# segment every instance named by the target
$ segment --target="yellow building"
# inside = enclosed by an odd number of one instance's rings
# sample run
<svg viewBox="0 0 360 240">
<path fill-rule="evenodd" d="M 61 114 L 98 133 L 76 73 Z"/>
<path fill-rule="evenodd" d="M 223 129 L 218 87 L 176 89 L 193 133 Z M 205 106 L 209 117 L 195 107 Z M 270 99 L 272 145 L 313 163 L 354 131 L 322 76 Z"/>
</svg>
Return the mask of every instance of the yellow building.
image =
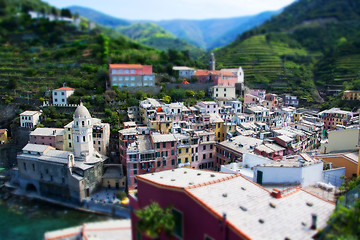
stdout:
<svg viewBox="0 0 360 240">
<path fill-rule="evenodd" d="M 294 122 L 298 122 L 302 120 L 302 113 L 294 113 Z"/>
<path fill-rule="evenodd" d="M 191 140 L 189 136 L 182 134 L 174 134 L 174 136 L 177 140 L 178 144 L 177 145 L 177 163 L 178 167 L 182 167 L 187 166 L 185 167 L 190 167 L 191 159 Z"/>
<path fill-rule="evenodd" d="M 348 90 L 344 92 L 342 99 L 345 100 L 356 100 L 360 101 L 360 91 L 350 90 Z"/>
<path fill-rule="evenodd" d="M 7 130 L 8 129 L 0 129 L 0 144 L 4 144 L 8 143 Z"/>
<path fill-rule="evenodd" d="M 155 130 L 163 134 L 170 133 L 171 129 L 171 121 L 150 121 L 150 129 Z"/>
</svg>

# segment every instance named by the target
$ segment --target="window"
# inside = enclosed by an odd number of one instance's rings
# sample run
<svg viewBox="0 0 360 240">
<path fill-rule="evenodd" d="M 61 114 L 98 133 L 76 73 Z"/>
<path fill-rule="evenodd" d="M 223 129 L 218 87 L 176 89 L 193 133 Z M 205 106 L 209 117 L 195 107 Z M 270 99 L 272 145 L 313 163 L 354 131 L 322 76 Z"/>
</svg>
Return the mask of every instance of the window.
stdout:
<svg viewBox="0 0 360 240">
<path fill-rule="evenodd" d="M 163 167 L 166 167 L 166 160 L 163 160 Z"/>
<path fill-rule="evenodd" d="M 26 163 L 24 161 L 23 165 L 25 172 L 26 170 Z"/>
<path fill-rule="evenodd" d="M 133 164 L 133 168 L 136 169 L 137 169 L 137 164 Z"/>
<path fill-rule="evenodd" d="M 55 97 L 57 94 L 57 92 L 54 92 Z"/>
<path fill-rule="evenodd" d="M 188 158 L 186 156 L 185 160 L 185 163 L 188 163 Z"/>
<path fill-rule="evenodd" d="M 163 142 L 163 148 L 166 148 L 166 142 Z"/>
<path fill-rule="evenodd" d="M 175 153 L 174 150 L 171 150 L 171 154 L 172 156 L 176 154 Z"/>
<path fill-rule="evenodd" d="M 98 151 L 101 151 L 101 147 L 98 147 Z"/>
<path fill-rule="evenodd" d="M 157 167 L 160 167 L 161 166 L 161 162 L 159 160 L 157 163 Z"/>
<path fill-rule="evenodd" d="M 174 235 L 182 239 L 183 235 L 183 214 L 175 209 L 172 210 L 172 211 L 175 223 L 175 227 L 173 233 L 174 231 Z"/>
<path fill-rule="evenodd" d="M 198 161 L 198 156 L 195 157 L 196 161 Z"/>
<path fill-rule="evenodd" d="M 179 149 L 179 154 L 181 154 L 181 149 Z"/>
<path fill-rule="evenodd" d="M 99 146 L 100 145 L 100 141 L 98 141 Z"/>
<path fill-rule="evenodd" d="M 134 170 L 134 175 L 137 175 L 137 170 Z"/>
<path fill-rule="evenodd" d="M 175 164 L 175 159 L 172 159 L 171 162 L 172 166 L 176 165 Z"/>
<path fill-rule="evenodd" d="M 209 158 L 212 158 L 212 153 L 210 153 Z"/>
<path fill-rule="evenodd" d="M 96 141 L 94 139 L 93 144 L 96 144 Z"/>
<path fill-rule="evenodd" d="M 60 92 L 62 93 L 60 94 L 64 96 L 66 94 L 64 92 Z"/>
<path fill-rule="evenodd" d="M 68 134 L 68 139 L 71 139 L 71 134 Z"/>
<path fill-rule="evenodd" d="M 203 159 L 206 159 L 206 154 L 203 154 Z"/>
<path fill-rule="evenodd" d="M 206 150 L 206 145 L 204 145 L 203 148 L 203 150 Z"/>
<path fill-rule="evenodd" d="M 186 147 L 186 153 L 190 152 L 189 151 L 188 147 L 187 149 Z"/>
<path fill-rule="evenodd" d="M 210 149 L 213 149 L 213 145 L 210 145 Z"/>
<path fill-rule="evenodd" d="M 174 142 L 171 142 L 171 147 L 174 147 Z"/>
<path fill-rule="evenodd" d="M 182 163 L 181 162 L 181 158 L 178 158 L 178 164 Z"/>
<path fill-rule="evenodd" d="M 135 70 L 133 70 L 129 71 L 133 74 L 135 74 Z"/>
<path fill-rule="evenodd" d="M 70 142 L 69 144 L 69 148 L 73 147 L 72 146 Z"/>
<path fill-rule="evenodd" d="M 194 162 L 194 156 L 192 156 L 191 161 Z"/>
<path fill-rule="evenodd" d="M 77 136 L 77 142 L 79 142 L 79 136 Z"/>
<path fill-rule="evenodd" d="M 157 143 L 157 148 L 160 149 L 160 143 Z"/>
<path fill-rule="evenodd" d="M 62 102 L 65 102 L 65 99 L 62 99 Z"/>
<path fill-rule="evenodd" d="M 86 137 L 84 135 L 83 137 L 83 142 L 87 141 L 86 140 Z"/>
</svg>

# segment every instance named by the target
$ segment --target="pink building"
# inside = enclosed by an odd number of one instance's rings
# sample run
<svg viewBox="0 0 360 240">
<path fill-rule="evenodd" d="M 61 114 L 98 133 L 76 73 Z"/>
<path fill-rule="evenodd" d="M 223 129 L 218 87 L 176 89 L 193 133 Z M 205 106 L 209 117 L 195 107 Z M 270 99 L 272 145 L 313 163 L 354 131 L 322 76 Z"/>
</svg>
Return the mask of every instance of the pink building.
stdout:
<svg viewBox="0 0 360 240">
<path fill-rule="evenodd" d="M 268 143 L 260 145 L 256 147 L 255 146 L 254 152 L 265 157 L 269 158 L 273 160 L 282 160 L 284 155 L 284 152 L 286 149 L 276 144 Z"/>
<path fill-rule="evenodd" d="M 110 86 L 116 86 L 121 87 L 128 86 L 155 86 L 155 76 L 152 70 L 152 65 L 128 64 L 109 64 L 109 72 Z"/>
<path fill-rule="evenodd" d="M 258 104 L 260 102 L 260 98 L 256 96 L 249 94 L 245 94 L 244 97 L 244 102 L 245 106 L 247 104 Z"/>
<path fill-rule="evenodd" d="M 235 83 L 237 83 L 237 75 L 231 72 L 226 71 L 210 70 L 199 70 L 195 72 L 194 77 L 198 78 L 198 83 L 202 84 L 207 83 L 215 83 L 215 85 L 224 86 L 230 86 L 235 87 Z"/>
<path fill-rule="evenodd" d="M 36 144 L 47 145 L 54 147 L 58 150 L 63 150 L 64 148 L 64 143 L 63 139 L 64 139 L 65 130 L 64 129 L 56 128 L 36 128 L 35 130 L 30 133 L 30 140 L 29 138 L 30 143 Z"/>
<path fill-rule="evenodd" d="M 250 89 L 250 93 L 251 95 L 259 97 L 262 101 L 263 100 L 265 99 L 266 91 L 267 90 L 261 89 Z"/>
<path fill-rule="evenodd" d="M 212 101 L 203 101 L 201 102 L 197 102 L 197 106 L 199 106 L 204 109 L 204 113 L 219 113 L 218 106 L 218 105 L 216 102 Z"/>
<path fill-rule="evenodd" d="M 163 208 L 171 206 L 175 222 L 175 228 L 171 236 L 161 233 L 158 239 L 226 239 L 231 240 L 248 239 L 271 239 L 311 239 L 322 228 L 327 227 L 327 220 L 335 208 L 334 204 L 298 188 L 288 189 L 281 191 L 275 189 L 271 191 L 251 181 L 239 174 L 231 174 L 191 169 L 178 168 L 172 170 L 138 176 L 138 195 L 130 194 L 130 204 L 133 210 L 141 209 L 155 201 Z M 137 231 L 136 224 L 138 220 L 133 211 L 131 210 L 132 232 L 133 239 L 139 239 L 141 233 Z M 143 234 L 140 239 L 150 239 Z M 265 226 L 270 228 L 264 232 Z M 286 212 L 292 214 L 284 214 Z"/>
</svg>

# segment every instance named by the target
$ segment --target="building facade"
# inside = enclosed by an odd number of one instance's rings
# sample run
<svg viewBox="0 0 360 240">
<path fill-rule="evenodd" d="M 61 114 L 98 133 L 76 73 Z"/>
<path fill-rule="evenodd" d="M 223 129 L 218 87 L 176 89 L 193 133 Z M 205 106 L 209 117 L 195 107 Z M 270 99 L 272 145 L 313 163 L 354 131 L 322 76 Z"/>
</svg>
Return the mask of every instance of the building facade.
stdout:
<svg viewBox="0 0 360 240">
<path fill-rule="evenodd" d="M 56 89 L 52 91 L 53 106 L 54 105 L 64 105 L 68 104 L 68 103 L 67 99 L 73 94 L 75 90 L 74 88 L 66 87 L 62 87 L 57 89 Z"/>
<path fill-rule="evenodd" d="M 20 127 L 24 128 L 28 128 L 32 129 L 33 128 L 40 123 L 40 115 L 43 113 L 40 111 L 26 111 L 20 114 Z"/>
<path fill-rule="evenodd" d="M 152 65 L 127 64 L 109 64 L 109 72 L 110 86 L 125 87 L 136 87 L 151 86 L 155 86 L 155 75 L 152 71 Z"/>
</svg>

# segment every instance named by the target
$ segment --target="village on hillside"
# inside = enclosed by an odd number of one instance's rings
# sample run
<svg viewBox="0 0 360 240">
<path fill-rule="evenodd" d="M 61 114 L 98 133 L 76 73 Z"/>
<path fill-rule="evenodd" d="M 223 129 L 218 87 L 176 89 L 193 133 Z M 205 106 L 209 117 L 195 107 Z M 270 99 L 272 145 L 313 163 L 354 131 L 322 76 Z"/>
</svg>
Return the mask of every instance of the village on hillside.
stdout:
<svg viewBox="0 0 360 240">
<path fill-rule="evenodd" d="M 359 175 L 359 150 L 360 136 L 359 111 L 347 111 L 336 108 L 320 111 L 300 107 L 299 98 L 288 93 L 278 95 L 262 89 L 250 89 L 246 87 L 246 75 L 242 68 L 216 70 L 214 53 L 209 60 L 209 69 L 194 69 L 183 65 L 172 68 L 183 81 L 175 86 L 189 90 L 196 89 L 206 90 L 212 100 L 200 100 L 192 105 L 166 99 L 147 98 L 128 108 L 120 130 L 112 138 L 110 125 L 95 117 L 82 102 L 69 104 L 68 99 L 76 89 L 66 86 L 52 90 L 52 101 L 44 103 L 42 107 L 53 106 L 57 109 L 70 109 L 73 113 L 73 120 L 60 128 L 46 128 L 41 125 L 43 119 L 41 110 L 28 110 L 21 113 L 18 128 L 25 132 L 21 151 L 17 156 L 17 163 L 12 170 L 12 178 L 6 185 L 21 194 L 72 207 L 131 219 L 132 237 L 143 234 L 136 227 L 139 220 L 135 212 L 156 201 L 163 209 L 171 205 L 176 224 L 173 233 L 177 239 L 221 239 L 225 231 L 228 239 L 268 239 L 268 229 L 273 229 L 272 239 L 309 239 L 325 228 L 339 195 L 343 193 L 340 187 L 346 180 Z M 110 64 L 108 88 L 136 88 L 145 90 L 156 87 L 156 76 L 151 65 L 131 64 Z M 360 101 L 360 91 L 345 91 L 344 98 L 353 101 Z M 7 129 L 0 129 L 1 146 L 8 144 Z"/>
</svg>

